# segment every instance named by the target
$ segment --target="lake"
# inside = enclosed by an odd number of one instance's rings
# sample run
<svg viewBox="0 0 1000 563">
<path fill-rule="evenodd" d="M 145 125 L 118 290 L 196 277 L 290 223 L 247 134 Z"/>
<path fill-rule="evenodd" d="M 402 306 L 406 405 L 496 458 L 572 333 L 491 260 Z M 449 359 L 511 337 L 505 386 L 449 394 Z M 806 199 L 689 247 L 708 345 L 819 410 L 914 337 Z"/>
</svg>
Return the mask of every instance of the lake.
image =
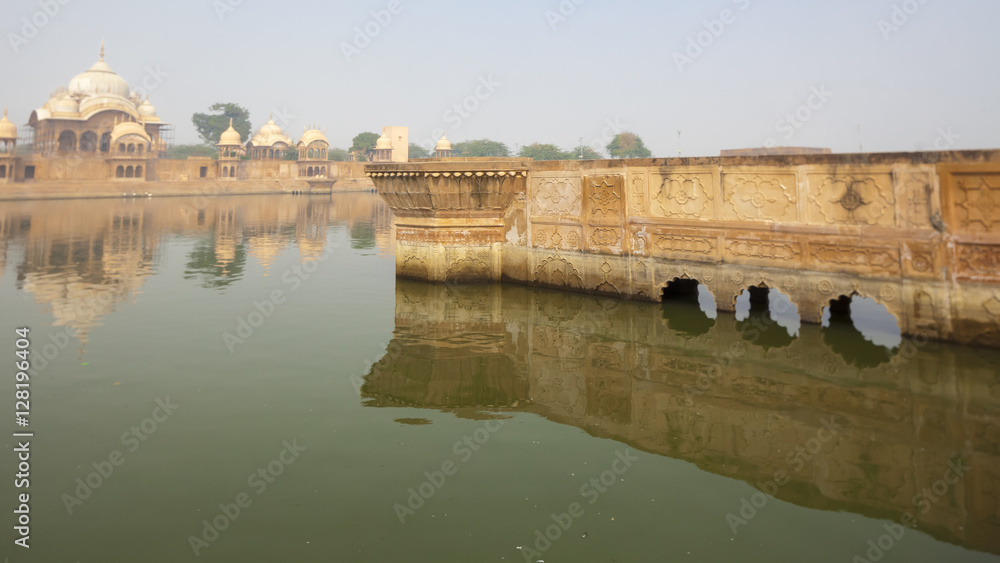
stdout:
<svg viewBox="0 0 1000 563">
<path fill-rule="evenodd" d="M 1000 561 L 1000 351 L 899 338 L 840 322 L 800 325 L 768 310 L 704 314 L 704 295 L 651 304 L 517 286 L 438 285 L 395 279 L 393 217 L 376 194 L 0 202 L 0 350 L 15 362 L 19 328 L 29 328 L 30 412 L 27 427 L 15 425 L 15 372 L 6 379 L 3 500 L 10 540 L 1 552 L 13 562 L 344 561 L 356 562 L 527 561 L 621 562 L 670 561 Z M 30 432 L 30 486 L 16 485 L 18 432 Z M 16 546 L 18 495 L 29 492 L 30 551 Z"/>
</svg>

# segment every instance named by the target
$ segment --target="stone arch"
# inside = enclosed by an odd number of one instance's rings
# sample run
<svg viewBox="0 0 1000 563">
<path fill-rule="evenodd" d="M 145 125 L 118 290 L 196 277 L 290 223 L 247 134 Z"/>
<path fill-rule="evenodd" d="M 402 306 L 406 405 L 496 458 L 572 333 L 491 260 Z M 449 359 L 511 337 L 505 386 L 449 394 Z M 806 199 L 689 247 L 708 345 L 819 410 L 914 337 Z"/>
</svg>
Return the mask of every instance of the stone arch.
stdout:
<svg viewBox="0 0 1000 563">
<path fill-rule="evenodd" d="M 133 178 L 134 176 L 134 170 L 133 166 L 130 165 L 126 167 L 125 172 L 125 178 Z"/>
<path fill-rule="evenodd" d="M 134 143 L 129 143 L 127 146 L 127 152 L 130 154 L 134 153 L 136 149 Z"/>
<path fill-rule="evenodd" d="M 839 325 L 856 333 L 872 344 L 890 350 L 898 348 L 902 339 L 902 329 L 900 319 L 884 302 L 881 295 L 877 298 L 865 295 L 856 290 L 847 295 L 842 294 L 828 301 L 828 305 L 824 307 L 821 324 L 824 330 Z"/>
<path fill-rule="evenodd" d="M 110 151 L 111 141 L 111 132 L 106 132 L 101 135 L 100 139 L 99 150 L 106 153 Z"/>
<path fill-rule="evenodd" d="M 117 178 L 124 178 L 125 171 L 123 166 L 119 165 L 116 169 L 115 176 Z"/>
<path fill-rule="evenodd" d="M 738 323 L 750 322 L 758 328 L 761 333 L 774 332 L 769 330 L 771 326 L 777 325 L 783 328 L 789 338 L 793 339 L 799 335 L 802 321 L 798 306 L 790 295 L 780 289 L 771 287 L 764 281 L 758 284 L 749 286 L 737 295 L 734 301 L 734 307 L 735 317 Z M 780 343 L 786 338 L 776 337 L 772 334 L 767 340 L 778 346 L 785 345 Z M 744 339 L 754 340 L 748 337 L 744 334 Z"/>
<path fill-rule="evenodd" d="M 706 333 L 715 325 L 718 315 L 715 298 L 711 291 L 703 284 L 699 280 L 690 278 L 686 273 L 670 280 L 662 290 L 662 313 L 667 322 L 667 327 L 681 334 L 691 337 L 696 337 Z"/>
<path fill-rule="evenodd" d="M 135 169 L 135 177 L 138 178 L 142 178 L 143 176 L 143 169 L 142 165 L 137 165 Z"/>
<path fill-rule="evenodd" d="M 307 151 L 307 158 L 313 158 L 314 152 L 312 148 L 308 148 Z"/>
<path fill-rule="evenodd" d="M 77 137 L 75 132 L 68 130 L 63 130 L 58 137 L 58 150 L 62 152 L 67 152 L 76 150 L 77 146 Z"/>
<path fill-rule="evenodd" d="M 6 178 L 7 174 L 7 168 L 5 164 L 0 164 L 0 178 Z"/>
<path fill-rule="evenodd" d="M 96 152 L 98 148 L 99 144 L 98 138 L 96 133 L 92 131 L 85 131 L 80 138 L 80 151 L 87 152 Z"/>
<path fill-rule="evenodd" d="M 118 152 L 121 153 L 125 153 L 126 151 L 126 147 L 125 143 L 119 143 L 118 148 Z"/>
</svg>

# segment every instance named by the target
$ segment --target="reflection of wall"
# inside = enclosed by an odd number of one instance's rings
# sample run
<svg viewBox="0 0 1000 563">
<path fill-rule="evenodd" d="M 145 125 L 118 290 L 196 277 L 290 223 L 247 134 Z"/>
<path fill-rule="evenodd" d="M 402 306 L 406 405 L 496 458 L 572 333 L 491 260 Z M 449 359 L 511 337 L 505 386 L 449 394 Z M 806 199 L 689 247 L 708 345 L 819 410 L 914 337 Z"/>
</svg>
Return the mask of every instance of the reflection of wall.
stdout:
<svg viewBox="0 0 1000 563">
<path fill-rule="evenodd" d="M 23 258 L 17 266 L 18 286 L 30 292 L 38 303 L 52 310 L 56 326 L 71 325 L 85 343 L 87 332 L 121 304 L 133 300 L 152 273 L 163 235 L 181 233 L 201 239 L 188 259 L 189 273 L 202 277 L 206 285 L 219 287 L 231 283 L 243 267 L 240 256 L 249 256 L 267 270 L 284 248 L 299 247 L 302 260 L 318 258 L 326 245 L 328 225 L 337 224 L 372 223 L 381 250 L 391 252 L 391 217 L 382 201 L 373 194 L 352 193 L 321 197 L 274 196 L 237 198 L 201 198 L 4 202 L 0 201 L 0 272 L 2 276 L 10 246 L 23 246 Z"/>
<path fill-rule="evenodd" d="M 948 461 L 959 454 L 972 468 L 951 493 L 918 518 L 920 528 L 941 539 L 1000 554 L 1000 380 L 994 368 L 1000 358 L 995 351 L 927 346 L 908 362 L 901 353 L 872 369 L 858 369 L 829 346 L 818 327 L 804 327 L 799 337 L 782 348 L 755 345 L 729 315 L 720 316 L 706 334 L 694 337 L 670 329 L 660 306 L 515 287 L 451 287 L 398 280 L 395 336 L 385 355 L 369 373 L 362 391 L 382 405 L 407 404 L 432 408 L 484 407 L 479 397 L 504 398 L 491 404 L 518 408 L 662 455 L 691 461 L 706 470 L 755 483 L 768 481 L 779 468 L 793 474 L 792 482 L 778 490 L 777 497 L 805 506 L 897 519 L 904 511 L 914 511 L 913 496 L 944 476 Z M 844 428 L 797 472 L 792 469 L 785 456 L 815 437 L 831 417 Z M 467 358 L 483 356 L 484 365 L 506 370 L 492 378 L 468 370 Z"/>
</svg>

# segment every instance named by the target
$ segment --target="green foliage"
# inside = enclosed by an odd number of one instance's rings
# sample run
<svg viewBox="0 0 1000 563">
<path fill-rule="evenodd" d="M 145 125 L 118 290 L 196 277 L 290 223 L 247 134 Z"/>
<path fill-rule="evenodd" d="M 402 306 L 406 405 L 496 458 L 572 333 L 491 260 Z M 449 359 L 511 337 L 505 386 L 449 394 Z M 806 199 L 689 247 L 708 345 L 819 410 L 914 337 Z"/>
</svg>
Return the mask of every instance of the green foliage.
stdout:
<svg viewBox="0 0 1000 563">
<path fill-rule="evenodd" d="M 562 150 L 557 146 L 553 144 L 545 144 L 535 143 L 524 147 L 519 151 L 518 156 L 525 158 L 532 158 L 535 160 L 567 160 L 572 158 L 572 154 Z"/>
<path fill-rule="evenodd" d="M 487 139 L 481 139 L 457 143 L 453 145 L 454 156 L 467 157 L 509 157 L 510 153 L 509 149 L 504 143 Z"/>
<path fill-rule="evenodd" d="M 415 143 L 409 143 L 409 158 L 430 158 L 430 153 L 425 148 Z"/>
<path fill-rule="evenodd" d="M 217 113 L 212 114 L 196 113 L 192 116 L 192 121 L 200 137 L 206 144 L 213 145 L 219 141 L 221 135 L 229 126 L 229 119 L 233 119 L 233 126 L 240 134 L 244 141 L 248 141 L 251 130 L 249 118 L 249 111 L 236 103 L 217 103 L 209 107 L 209 111 Z"/>
<path fill-rule="evenodd" d="M 578 146 L 570 153 L 570 159 L 575 160 L 594 160 L 603 159 L 604 155 L 601 153 L 588 146 Z M 580 157 L 582 152 L 582 158 Z"/>
<path fill-rule="evenodd" d="M 637 134 L 627 131 L 618 134 L 606 147 L 606 149 L 612 158 L 647 158 L 652 155 L 651 151 L 645 146 L 642 140 Z"/>
<path fill-rule="evenodd" d="M 349 157 L 347 150 L 336 148 L 329 148 L 328 151 L 328 159 L 331 161 L 339 161 L 341 162 L 348 161 Z"/>
<path fill-rule="evenodd" d="M 355 136 L 350 150 L 358 152 L 366 161 L 370 161 L 380 135 L 372 132 L 364 132 Z"/>
<path fill-rule="evenodd" d="M 283 152 L 283 160 L 290 160 L 297 161 L 299 154 L 297 147 L 288 147 Z"/>
<path fill-rule="evenodd" d="M 169 159 L 185 159 L 189 157 L 217 157 L 218 150 L 213 147 L 202 145 L 175 145 L 169 149 L 164 158 Z"/>
</svg>

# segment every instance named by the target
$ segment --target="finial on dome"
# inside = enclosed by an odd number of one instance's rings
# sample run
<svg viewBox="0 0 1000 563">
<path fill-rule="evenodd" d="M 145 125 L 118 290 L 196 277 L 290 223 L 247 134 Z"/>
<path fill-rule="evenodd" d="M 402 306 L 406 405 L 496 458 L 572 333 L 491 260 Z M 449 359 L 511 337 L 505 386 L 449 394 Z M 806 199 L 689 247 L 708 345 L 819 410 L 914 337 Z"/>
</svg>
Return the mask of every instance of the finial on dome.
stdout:
<svg viewBox="0 0 1000 563">
<path fill-rule="evenodd" d="M 104 59 L 105 47 L 105 43 L 103 38 L 102 37 L 100 52 L 100 61 L 103 61 Z"/>
<path fill-rule="evenodd" d="M 230 120 L 229 127 L 233 128 L 233 119 L 231 116 Z"/>
</svg>

